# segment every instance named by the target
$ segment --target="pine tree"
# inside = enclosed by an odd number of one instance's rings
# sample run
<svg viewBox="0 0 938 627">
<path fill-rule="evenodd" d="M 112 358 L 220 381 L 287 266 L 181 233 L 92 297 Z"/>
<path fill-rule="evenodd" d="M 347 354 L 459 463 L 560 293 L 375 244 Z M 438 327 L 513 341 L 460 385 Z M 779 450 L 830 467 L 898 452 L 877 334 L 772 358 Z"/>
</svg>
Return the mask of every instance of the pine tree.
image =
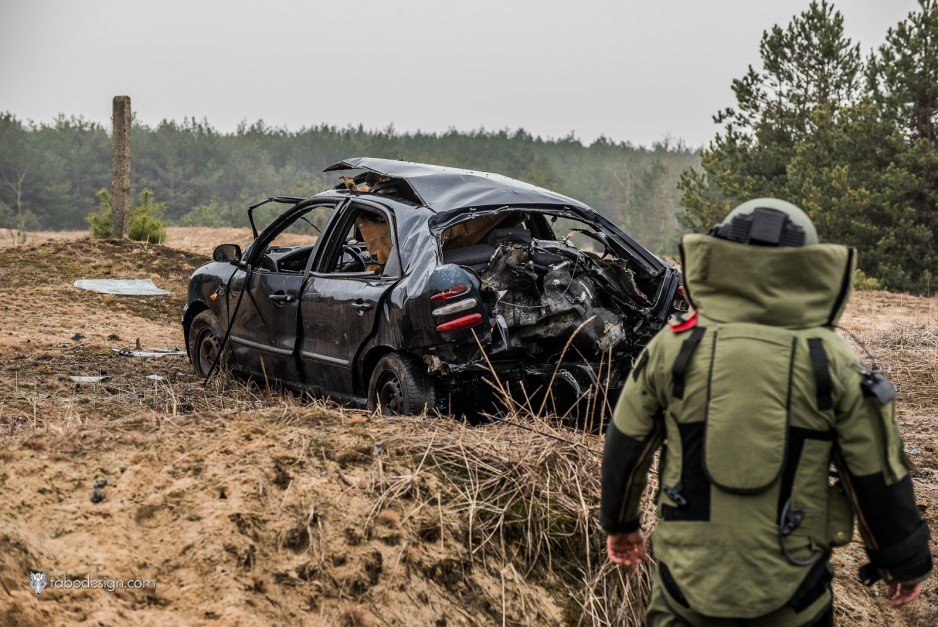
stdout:
<svg viewBox="0 0 938 627">
<path fill-rule="evenodd" d="M 741 201 L 764 196 L 781 197 L 803 207 L 815 223 L 822 240 L 846 243 L 860 248 L 860 268 L 892 289 L 930 292 L 936 269 L 938 226 L 938 155 L 935 146 L 938 58 L 938 1 L 921 0 L 921 9 L 889 31 L 885 45 L 864 64 L 857 46 L 844 35 L 842 15 L 826 2 L 814 2 L 784 28 L 777 26 L 763 34 L 759 49 L 763 67 L 759 72 L 750 67 L 746 75 L 731 84 L 738 103 L 713 118 L 724 126 L 701 156 L 701 169 L 687 169 L 678 181 L 684 207 L 683 223 L 692 230 L 705 231 Z"/>
<path fill-rule="evenodd" d="M 921 11 L 910 13 L 906 19 L 888 31 L 885 43 L 870 60 L 867 77 L 872 94 L 882 111 L 884 117 L 895 121 L 912 142 L 918 139 L 938 140 L 938 0 L 919 0 Z"/>
<path fill-rule="evenodd" d="M 751 66 L 744 76 L 731 82 L 737 104 L 714 115 L 714 122 L 724 126 L 701 156 L 702 170 L 690 169 L 684 172 L 678 184 L 686 210 L 682 220 L 691 230 L 704 231 L 717 222 L 735 205 L 751 198 L 780 195 L 787 184 L 787 167 L 793 157 L 797 143 L 824 130 L 813 122 L 815 110 L 835 111 L 838 107 L 855 102 L 862 85 L 862 64 L 858 46 L 845 35 L 842 15 L 823 0 L 812 4 L 783 28 L 777 25 L 763 33 L 759 46 L 762 69 L 758 71 Z"/>
</svg>

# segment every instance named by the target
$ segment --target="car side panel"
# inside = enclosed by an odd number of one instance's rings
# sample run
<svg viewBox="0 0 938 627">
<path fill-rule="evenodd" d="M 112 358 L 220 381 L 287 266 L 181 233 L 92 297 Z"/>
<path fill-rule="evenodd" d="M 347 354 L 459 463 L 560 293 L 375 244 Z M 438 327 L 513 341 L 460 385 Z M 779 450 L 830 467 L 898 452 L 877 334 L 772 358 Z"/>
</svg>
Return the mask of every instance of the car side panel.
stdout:
<svg viewBox="0 0 938 627">
<path fill-rule="evenodd" d="M 304 380 L 306 384 L 323 393 L 336 392 L 343 395 L 353 395 L 355 363 L 362 345 L 373 332 L 377 320 L 384 317 L 383 297 L 395 281 L 379 277 L 353 279 L 320 275 L 311 276 L 302 293 L 300 307 L 302 337 L 299 347 Z"/>
</svg>

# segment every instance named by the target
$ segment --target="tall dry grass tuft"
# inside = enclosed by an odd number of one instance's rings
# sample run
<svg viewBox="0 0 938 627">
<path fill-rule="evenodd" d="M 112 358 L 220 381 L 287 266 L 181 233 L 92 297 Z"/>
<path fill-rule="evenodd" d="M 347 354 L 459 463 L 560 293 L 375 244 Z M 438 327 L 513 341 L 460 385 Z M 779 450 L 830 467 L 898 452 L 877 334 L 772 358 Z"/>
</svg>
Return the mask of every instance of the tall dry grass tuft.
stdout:
<svg viewBox="0 0 938 627">
<path fill-rule="evenodd" d="M 405 495 L 419 504 L 406 517 L 415 518 L 434 513 L 440 528 L 440 542 L 458 542 L 466 547 L 472 559 L 492 569 L 514 568 L 526 578 L 562 588 L 570 594 L 564 617 L 571 624 L 602 625 L 640 624 L 651 579 L 651 569 L 647 564 L 630 573 L 609 563 L 605 553 L 605 536 L 598 524 L 597 512 L 600 490 L 600 470 L 603 436 L 592 429 L 571 429 L 567 417 L 545 412 L 554 402 L 536 403 L 512 395 L 490 366 L 487 381 L 494 389 L 502 408 L 489 424 L 477 426 L 455 423 L 451 417 L 398 418 L 384 445 L 389 456 L 407 459 L 414 472 L 400 477 L 381 473 L 380 461 L 373 516 Z M 586 395 L 586 401 L 609 403 L 608 381 L 600 380 Z M 424 474 L 445 478 L 441 481 L 422 482 Z M 652 521 L 654 513 L 646 509 L 642 517 Z"/>
<path fill-rule="evenodd" d="M 511 563 L 524 577 L 562 586 L 571 592 L 566 618 L 577 624 L 603 625 L 640 624 L 643 601 L 650 584 L 650 570 L 644 567 L 631 574 L 610 565 L 605 555 L 604 534 L 598 526 L 596 508 L 599 496 L 601 436 L 593 434 L 575 433 L 551 420 L 514 414 L 510 417 L 539 432 L 498 423 L 477 427 L 453 423 L 452 418 L 396 418 L 394 431 L 383 444 L 387 454 L 415 469 L 411 474 L 393 476 L 379 472 L 373 516 L 405 496 L 418 504 L 404 519 L 429 518 L 440 520 L 440 542 L 457 542 L 465 546 L 473 559 L 494 570 Z M 425 475 L 446 478 L 441 481 L 423 481 Z"/>
</svg>

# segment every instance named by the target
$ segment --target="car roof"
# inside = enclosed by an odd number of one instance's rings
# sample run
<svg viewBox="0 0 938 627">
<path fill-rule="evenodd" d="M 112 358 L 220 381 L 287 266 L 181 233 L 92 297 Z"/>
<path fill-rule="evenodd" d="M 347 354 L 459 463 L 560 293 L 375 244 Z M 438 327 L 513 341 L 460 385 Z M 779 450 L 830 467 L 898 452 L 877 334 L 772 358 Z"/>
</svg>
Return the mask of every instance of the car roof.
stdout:
<svg viewBox="0 0 938 627">
<path fill-rule="evenodd" d="M 424 205 L 437 212 L 443 212 L 471 207 L 485 207 L 515 205 L 550 205 L 574 207 L 589 212 L 594 211 L 582 202 L 543 188 L 498 174 L 397 160 L 367 157 L 356 157 L 343 160 L 326 168 L 325 172 L 348 170 L 364 170 L 404 183 L 415 198 Z"/>
</svg>

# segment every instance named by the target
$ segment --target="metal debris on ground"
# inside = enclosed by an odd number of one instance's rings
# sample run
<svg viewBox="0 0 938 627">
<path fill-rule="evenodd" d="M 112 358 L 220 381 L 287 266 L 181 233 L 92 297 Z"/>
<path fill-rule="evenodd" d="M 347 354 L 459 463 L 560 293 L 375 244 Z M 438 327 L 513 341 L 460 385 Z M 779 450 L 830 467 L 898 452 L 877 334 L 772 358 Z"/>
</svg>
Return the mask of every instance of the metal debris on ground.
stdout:
<svg viewBox="0 0 938 627">
<path fill-rule="evenodd" d="M 121 356 L 127 356 L 141 358 L 145 360 L 154 360 L 169 356 L 184 356 L 187 354 L 177 348 L 159 350 L 145 351 L 141 350 L 121 349 L 114 348 L 112 351 Z"/>
<path fill-rule="evenodd" d="M 77 288 L 105 294 L 139 296 L 153 296 L 168 295 L 172 292 L 157 287 L 151 279 L 120 280 L 116 279 L 79 279 L 74 282 L 74 286 Z"/>
</svg>

